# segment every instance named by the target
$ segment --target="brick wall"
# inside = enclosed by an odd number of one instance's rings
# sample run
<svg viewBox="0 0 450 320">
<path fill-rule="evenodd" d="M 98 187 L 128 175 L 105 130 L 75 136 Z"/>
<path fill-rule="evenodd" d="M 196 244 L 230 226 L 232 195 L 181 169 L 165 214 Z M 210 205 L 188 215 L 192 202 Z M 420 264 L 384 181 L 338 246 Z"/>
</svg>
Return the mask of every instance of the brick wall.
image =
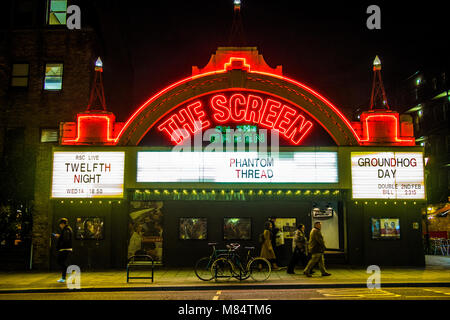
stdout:
<svg viewBox="0 0 450 320">
<path fill-rule="evenodd" d="M 93 67 L 97 56 L 96 34 L 93 30 L 87 29 L 70 31 L 64 28 L 59 29 L 39 29 L 15 30 L 8 33 L 5 39 L 0 45 L 0 118 L 0 157 L 4 156 L 3 149 L 5 129 L 13 127 L 25 127 L 25 140 L 24 155 L 30 164 L 30 168 L 25 177 L 25 184 L 30 191 L 19 190 L 27 195 L 28 200 L 34 200 L 33 223 L 33 267 L 37 269 L 48 269 L 50 256 L 50 237 L 53 219 L 52 208 L 50 200 L 52 147 L 57 143 L 40 143 L 40 136 L 41 128 L 59 128 L 59 122 L 74 121 L 77 113 L 85 110 L 89 99 L 90 89 L 94 71 Z M 64 62 L 62 91 L 52 92 L 43 90 L 46 62 Z M 29 88 L 10 88 L 10 81 L 11 67 L 14 62 L 21 63 L 29 63 Z"/>
</svg>

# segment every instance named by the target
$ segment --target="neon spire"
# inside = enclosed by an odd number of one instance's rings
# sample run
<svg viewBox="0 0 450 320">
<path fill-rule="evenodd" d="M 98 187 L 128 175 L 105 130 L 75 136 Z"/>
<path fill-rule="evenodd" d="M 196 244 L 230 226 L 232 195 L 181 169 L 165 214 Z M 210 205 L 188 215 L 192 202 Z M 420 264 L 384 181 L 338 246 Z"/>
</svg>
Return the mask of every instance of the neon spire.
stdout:
<svg viewBox="0 0 450 320">
<path fill-rule="evenodd" d="M 390 110 L 388 103 L 384 87 L 381 76 L 381 62 L 378 56 L 376 56 L 373 63 L 373 67 L 374 75 L 373 80 L 371 97 L 370 106 L 370 110 L 377 109 L 385 109 Z"/>
<path fill-rule="evenodd" d="M 245 46 L 245 42 L 246 44 L 244 33 L 242 20 L 241 13 L 241 0 L 234 0 L 234 13 L 233 22 L 230 35 L 229 41 L 229 45 L 232 46 Z"/>
<path fill-rule="evenodd" d="M 106 105 L 102 77 L 103 63 L 99 56 L 95 63 L 95 71 L 94 82 L 92 87 L 89 101 L 87 111 L 106 111 Z"/>
</svg>

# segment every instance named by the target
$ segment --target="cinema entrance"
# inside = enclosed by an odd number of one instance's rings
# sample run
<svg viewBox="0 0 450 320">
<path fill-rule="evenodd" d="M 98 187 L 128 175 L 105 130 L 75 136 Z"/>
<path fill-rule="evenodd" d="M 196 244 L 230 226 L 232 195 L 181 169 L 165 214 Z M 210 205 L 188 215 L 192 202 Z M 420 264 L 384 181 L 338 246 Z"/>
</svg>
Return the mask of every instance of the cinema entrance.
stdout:
<svg viewBox="0 0 450 320">
<path fill-rule="evenodd" d="M 214 241 L 224 248 L 227 243 L 237 242 L 244 246 L 255 246 L 255 254 L 259 254 L 260 246 L 258 239 L 259 234 L 263 232 L 265 222 L 272 217 L 278 230 L 275 251 L 281 265 L 287 265 L 289 259 L 292 252 L 292 242 L 293 234 L 298 224 L 304 224 L 307 230 L 311 230 L 312 223 L 317 220 L 322 221 L 324 237 L 327 244 L 327 253 L 332 254 L 333 258 L 339 257 L 341 263 L 345 263 L 344 250 L 344 240 L 342 208 L 342 202 L 337 201 L 337 197 L 321 197 L 315 201 L 301 200 L 293 191 L 267 190 L 223 190 L 217 189 L 218 195 L 214 196 L 211 190 L 202 190 L 185 192 L 184 200 L 145 200 L 131 201 L 130 208 L 133 223 L 139 230 L 144 229 L 139 225 L 145 225 L 148 218 L 147 234 L 143 232 L 144 250 L 153 252 L 164 265 L 177 266 L 193 266 L 197 259 L 208 254 L 210 249 L 207 244 Z M 137 199 L 149 199 L 162 198 L 157 196 L 151 197 L 155 190 L 135 191 Z M 151 240 L 153 235 L 151 231 L 156 229 L 165 236 L 156 239 L 154 244 Z M 163 214 L 155 220 L 154 209 L 144 212 L 145 208 L 154 208 Z M 133 254 L 134 248 L 129 247 L 128 255 Z M 172 196 L 167 194 L 166 199 Z M 133 213 L 140 212 L 139 216 Z"/>
<path fill-rule="evenodd" d="M 96 242 L 105 266 L 123 267 L 128 257 L 137 252 L 145 252 L 166 266 L 192 266 L 195 260 L 209 253 L 208 242 L 239 242 L 244 245 L 258 245 L 258 238 L 268 218 L 273 217 L 280 230 L 278 252 L 283 264 L 289 257 L 292 246 L 292 232 L 299 223 L 305 224 L 308 233 L 316 219 L 321 221 L 327 248 L 327 260 L 356 265 L 402 265 L 419 266 L 424 264 L 421 233 L 421 211 L 425 198 L 423 149 L 415 145 L 411 124 L 392 110 L 370 110 L 362 114 L 359 121 L 351 121 L 335 106 L 320 94 L 303 84 L 282 75 L 281 67 L 270 68 L 254 48 L 220 48 L 204 68 L 193 68 L 192 76 L 174 83 L 154 95 L 134 112 L 126 122 L 115 122 L 114 114 L 104 111 L 88 111 L 78 114 L 76 122 L 61 124 L 61 144 L 53 148 L 52 169 L 52 183 L 49 191 L 53 222 L 61 215 L 73 214 L 72 218 L 84 225 L 102 225 L 103 216 L 104 237 Z M 100 208 L 96 211 L 80 210 L 87 204 Z"/>
</svg>

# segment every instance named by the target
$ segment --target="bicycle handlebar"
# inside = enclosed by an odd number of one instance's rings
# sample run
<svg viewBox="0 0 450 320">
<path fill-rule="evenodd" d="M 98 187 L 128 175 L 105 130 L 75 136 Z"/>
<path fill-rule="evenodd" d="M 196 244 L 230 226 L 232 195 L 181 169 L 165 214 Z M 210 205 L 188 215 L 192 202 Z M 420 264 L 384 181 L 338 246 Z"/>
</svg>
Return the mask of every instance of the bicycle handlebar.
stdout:
<svg viewBox="0 0 450 320">
<path fill-rule="evenodd" d="M 228 245 L 225 246 L 230 250 L 236 251 L 238 248 L 239 250 L 240 244 L 236 243 L 231 243 Z"/>
</svg>

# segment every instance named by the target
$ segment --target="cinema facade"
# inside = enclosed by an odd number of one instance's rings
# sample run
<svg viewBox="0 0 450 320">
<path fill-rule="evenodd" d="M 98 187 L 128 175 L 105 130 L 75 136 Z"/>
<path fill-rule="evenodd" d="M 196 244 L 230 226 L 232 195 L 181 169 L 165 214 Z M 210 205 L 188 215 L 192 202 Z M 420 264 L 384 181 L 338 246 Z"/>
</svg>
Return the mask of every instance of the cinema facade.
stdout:
<svg viewBox="0 0 450 320">
<path fill-rule="evenodd" d="M 73 262 L 84 268 L 124 267 L 129 256 L 138 253 L 147 253 L 164 266 L 193 266 L 196 260 L 210 252 L 208 242 L 218 242 L 220 247 L 231 241 L 259 247 L 257 239 L 269 217 L 276 217 L 276 223 L 283 232 L 279 234 L 277 251 L 282 265 L 290 257 L 293 229 L 301 222 L 309 232 L 315 220 L 321 220 L 327 248 L 326 258 L 329 262 L 365 266 L 374 264 L 385 265 L 422 266 L 424 262 L 422 235 L 421 210 L 425 203 L 424 166 L 423 149 L 415 144 L 411 120 L 391 110 L 369 110 L 363 113 L 358 122 L 351 122 L 325 97 L 301 83 L 283 76 L 281 66 L 270 68 L 255 48 L 222 47 L 218 49 L 204 68 L 193 67 L 192 76 L 174 83 L 151 97 L 125 122 L 116 122 L 112 112 L 91 110 L 76 115 L 76 122 L 61 123 L 60 144 L 52 149 L 51 168 L 40 168 L 49 172 L 48 204 L 49 232 L 56 230 L 59 218 L 67 216 L 75 234 Z M 48 253 L 50 262 L 54 253 L 53 246 Z"/>
</svg>

